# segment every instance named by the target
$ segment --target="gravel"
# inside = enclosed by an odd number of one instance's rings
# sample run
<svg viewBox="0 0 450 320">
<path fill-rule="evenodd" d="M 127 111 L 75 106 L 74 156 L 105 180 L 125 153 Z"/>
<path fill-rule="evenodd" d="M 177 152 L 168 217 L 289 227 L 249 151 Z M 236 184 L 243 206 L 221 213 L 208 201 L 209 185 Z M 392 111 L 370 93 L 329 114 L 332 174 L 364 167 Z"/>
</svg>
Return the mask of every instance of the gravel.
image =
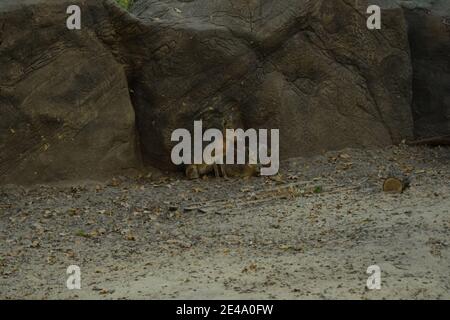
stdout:
<svg viewBox="0 0 450 320">
<path fill-rule="evenodd" d="M 188 182 L 180 175 L 145 174 L 139 178 L 117 177 L 107 182 L 88 181 L 26 187 L 8 185 L 0 187 L 0 298 L 51 299 L 421 299 L 450 299 L 450 148 L 409 147 L 401 145 L 382 149 L 364 150 L 348 149 L 315 157 L 294 159 L 282 163 L 281 173 L 278 177 L 241 180 L 207 179 Z M 382 180 L 394 172 L 407 176 L 412 183 L 403 194 L 387 194 L 381 191 Z M 77 265 L 81 268 L 82 290 L 68 290 L 66 269 L 71 265 Z M 367 290 L 367 268 L 372 265 L 381 267 L 381 290 Z"/>
</svg>

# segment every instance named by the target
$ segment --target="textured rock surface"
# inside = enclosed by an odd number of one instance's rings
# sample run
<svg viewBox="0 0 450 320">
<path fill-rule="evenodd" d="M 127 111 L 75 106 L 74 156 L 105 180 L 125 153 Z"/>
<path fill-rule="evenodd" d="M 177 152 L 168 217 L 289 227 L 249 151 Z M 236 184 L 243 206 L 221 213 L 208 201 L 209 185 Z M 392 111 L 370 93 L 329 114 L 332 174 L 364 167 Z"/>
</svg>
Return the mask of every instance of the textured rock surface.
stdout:
<svg viewBox="0 0 450 320">
<path fill-rule="evenodd" d="M 409 27 L 409 35 L 414 73 L 413 86 L 414 97 L 413 102 L 413 112 L 415 124 L 415 133 L 417 137 L 428 137 L 446 135 L 450 135 L 450 1 L 442 2 L 435 3 L 429 10 L 417 9 L 406 9 L 406 15 Z"/>
<path fill-rule="evenodd" d="M 1 1 L 0 6 L 0 173 L 1 183 L 16 182 L 25 183 L 67 179 L 96 178 L 126 169 L 139 166 L 139 153 L 136 148 L 135 117 L 128 91 L 127 79 L 123 67 L 96 33 L 99 26 L 112 31 L 112 27 L 103 24 L 109 21 L 106 9 L 100 1 L 88 1 L 80 2 L 83 6 L 83 28 L 79 31 L 69 31 L 66 27 L 66 9 L 73 1 Z"/>
<path fill-rule="evenodd" d="M 366 3 L 356 7 L 346 1 L 211 1 L 207 0 L 185 1 L 153 1 L 141 0 L 136 3 L 132 10 L 137 16 L 153 26 L 153 32 L 142 41 L 153 54 L 146 57 L 153 63 L 146 63 L 135 73 L 134 98 L 144 155 L 147 159 L 162 160 L 162 164 L 170 163 L 167 158 L 171 130 L 189 126 L 196 119 L 206 120 L 208 126 L 216 126 L 222 114 L 232 107 L 238 110 L 245 127 L 280 128 L 281 154 L 283 158 L 305 155 L 350 146 L 369 146 L 390 144 L 412 136 L 412 119 L 410 110 L 411 92 L 411 70 L 405 23 L 400 8 L 384 12 L 383 32 L 369 31 L 366 26 Z"/>
<path fill-rule="evenodd" d="M 414 119 L 415 137 L 422 138 L 450 135 L 450 0 L 416 0 L 412 1 L 392 0 L 374 0 L 375 3 L 379 4 L 384 8 L 403 7 L 408 26 L 408 34 L 412 58 L 413 74 L 413 102 L 412 106 Z"/>
<path fill-rule="evenodd" d="M 411 103 L 414 88 L 414 112 L 417 136 L 448 132 L 448 28 L 445 16 L 448 6 L 445 2 L 401 1 L 404 10 L 393 1 L 380 1 L 384 6 L 382 31 L 369 31 L 366 27 L 367 1 L 337 1 L 287 0 L 278 1 L 170 0 L 137 0 L 132 9 L 132 17 L 107 0 L 21 0 L 5 0 L 0 3 L 0 174 L 3 182 L 27 182 L 96 177 L 129 168 L 139 167 L 141 153 L 146 164 L 170 169 L 171 132 L 177 128 L 192 126 L 194 120 L 202 119 L 206 127 L 220 127 L 223 118 L 232 114 L 237 125 L 256 128 L 279 128 L 281 132 L 281 158 L 306 155 L 351 146 L 361 147 L 386 145 L 411 138 L 413 134 Z M 80 4 L 83 12 L 81 31 L 68 31 L 65 26 L 66 9 L 69 4 Z M 414 84 L 410 54 L 410 43 L 413 50 Z M 409 21 L 409 39 L 403 11 Z"/>
</svg>

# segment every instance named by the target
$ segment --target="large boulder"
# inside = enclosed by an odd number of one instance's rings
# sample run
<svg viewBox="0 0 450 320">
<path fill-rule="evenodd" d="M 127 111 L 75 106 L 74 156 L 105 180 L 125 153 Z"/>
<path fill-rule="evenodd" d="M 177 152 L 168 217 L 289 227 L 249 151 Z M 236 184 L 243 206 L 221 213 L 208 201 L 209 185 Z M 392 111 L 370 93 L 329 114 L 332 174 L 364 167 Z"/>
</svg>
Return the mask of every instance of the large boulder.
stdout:
<svg viewBox="0 0 450 320">
<path fill-rule="evenodd" d="M 131 16 L 109 0 L 1 0 L 0 6 L 0 182 L 40 182 L 54 180 L 96 178 L 140 166 L 141 153 L 145 163 L 162 168 L 173 168 L 170 159 L 172 130 L 179 128 L 190 128 L 195 120 L 203 120 L 205 127 L 221 127 L 224 118 L 233 118 L 237 127 L 280 129 L 281 157 L 286 158 L 353 146 L 360 147 L 381 146 L 399 142 L 412 137 L 411 92 L 412 71 L 405 19 L 401 8 L 393 7 L 383 12 L 383 29 L 377 32 L 366 28 L 367 1 L 359 1 L 357 6 L 345 0 L 276 0 L 256 1 L 248 0 L 136 1 Z M 67 6 L 78 3 L 82 10 L 82 29 L 74 31 L 66 29 Z"/>
<path fill-rule="evenodd" d="M 102 1 L 21 0 L 1 0 L 0 6 L 0 183 L 28 183 L 70 179 L 100 178 L 127 169 L 139 167 L 140 163 L 136 140 L 135 113 L 129 96 L 127 80 L 124 67 L 113 54 L 100 30 L 108 30 L 110 36 L 114 30 L 110 22 L 109 12 Z M 67 8 L 71 4 L 79 4 L 82 8 L 82 30 L 69 31 L 66 26 Z"/>
<path fill-rule="evenodd" d="M 413 127 L 410 105 L 412 74 L 405 20 L 401 8 L 393 8 L 383 13 L 383 30 L 371 31 L 366 26 L 367 1 L 360 1 L 358 6 L 343 0 L 323 0 L 315 1 L 283 0 L 261 1 L 198 0 L 188 1 L 166 0 L 157 1 L 137 0 L 131 11 L 150 28 L 139 35 L 139 48 L 133 47 L 129 59 L 139 60 L 130 85 L 134 92 L 132 97 L 136 111 L 144 158 L 162 166 L 170 164 L 170 133 L 177 128 L 189 128 L 195 120 L 204 120 L 206 127 L 220 127 L 220 119 L 233 110 L 246 128 L 280 128 L 281 158 L 305 155 L 352 146 L 364 147 L 389 145 L 412 137 Z"/>
<path fill-rule="evenodd" d="M 418 4 L 405 6 L 405 13 L 408 23 L 409 36 L 411 48 L 412 62 L 414 73 L 413 84 L 414 97 L 413 102 L 413 111 L 415 126 L 415 133 L 417 138 L 425 138 L 439 136 L 450 136 L 450 1 L 445 0 L 437 1 L 422 1 Z"/>
<path fill-rule="evenodd" d="M 450 136 L 450 0 L 371 0 L 375 4 L 380 5 L 385 8 L 403 7 L 408 27 L 408 35 L 412 59 L 413 75 L 413 101 L 412 106 L 414 121 L 415 135 L 417 139 Z"/>
</svg>

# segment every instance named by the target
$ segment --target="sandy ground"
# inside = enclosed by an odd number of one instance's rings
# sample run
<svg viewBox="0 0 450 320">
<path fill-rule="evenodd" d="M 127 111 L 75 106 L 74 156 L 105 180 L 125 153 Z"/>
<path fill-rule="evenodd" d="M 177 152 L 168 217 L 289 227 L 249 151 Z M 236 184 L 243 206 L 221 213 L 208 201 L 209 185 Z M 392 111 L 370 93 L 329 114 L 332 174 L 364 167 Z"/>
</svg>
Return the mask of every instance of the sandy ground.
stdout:
<svg viewBox="0 0 450 320">
<path fill-rule="evenodd" d="M 105 184 L 87 182 L 73 186 L 0 187 L 0 298 L 51 299 L 273 299 L 391 299 L 450 299 L 450 149 L 400 146 L 368 151 L 346 150 L 312 158 L 293 159 L 283 164 L 280 177 L 239 180 L 211 179 L 188 182 L 180 176 L 156 176 L 134 179 L 119 177 Z M 403 194 L 386 194 L 381 191 L 381 182 L 388 172 L 401 172 L 410 177 L 411 185 Z M 82 290 L 67 290 L 66 285 L 66 270 L 69 265 L 77 265 L 81 268 Z M 377 264 L 381 269 L 382 290 L 367 290 L 367 267 Z"/>
</svg>

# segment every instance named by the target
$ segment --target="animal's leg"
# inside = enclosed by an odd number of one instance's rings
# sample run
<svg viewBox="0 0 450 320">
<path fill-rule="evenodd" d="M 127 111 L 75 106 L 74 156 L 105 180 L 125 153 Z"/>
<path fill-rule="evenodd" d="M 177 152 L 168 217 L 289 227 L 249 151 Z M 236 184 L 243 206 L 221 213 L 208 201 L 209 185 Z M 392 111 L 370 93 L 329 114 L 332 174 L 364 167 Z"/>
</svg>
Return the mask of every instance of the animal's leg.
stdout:
<svg viewBox="0 0 450 320">
<path fill-rule="evenodd" d="M 220 176 L 220 172 L 219 168 L 217 164 L 213 164 L 214 172 L 216 178 L 219 178 Z"/>
<path fill-rule="evenodd" d="M 222 175 L 223 178 L 228 179 L 228 175 L 227 175 L 225 166 L 226 165 L 222 164 L 221 163 L 220 168 Z"/>
</svg>

